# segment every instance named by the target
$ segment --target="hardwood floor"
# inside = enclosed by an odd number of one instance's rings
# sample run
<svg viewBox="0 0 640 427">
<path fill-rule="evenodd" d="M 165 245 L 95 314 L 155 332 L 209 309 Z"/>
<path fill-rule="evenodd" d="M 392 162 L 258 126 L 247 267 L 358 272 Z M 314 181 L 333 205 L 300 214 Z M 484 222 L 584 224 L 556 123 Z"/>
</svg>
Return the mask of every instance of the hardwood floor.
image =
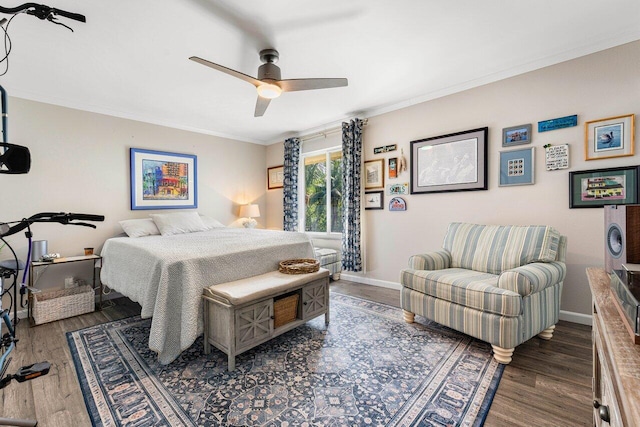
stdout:
<svg viewBox="0 0 640 427">
<path fill-rule="evenodd" d="M 507 365 L 485 422 L 484 427 L 525 427 L 592 426 L 592 361 L 591 326 L 560 321 L 556 327 L 553 337 L 549 342 L 536 337 L 517 347 L 511 363 Z M 400 303 L 399 291 L 390 289 L 339 281 L 332 284 L 333 291 L 360 297 L 399 307 Z"/>
<path fill-rule="evenodd" d="M 552 340 L 546 341 L 534 338 L 516 348 L 512 363 L 506 368 L 485 423 L 485 427 L 504 426 L 592 426 L 591 393 L 592 362 L 591 345 L 591 327 L 567 322 L 559 322 Z M 49 375 L 24 383 L 13 382 L 0 391 L 0 417 L 37 419 L 40 427 L 59 426 L 89 426 L 90 422 L 78 382 L 65 333 L 97 324 L 138 314 L 141 307 L 124 298 L 118 300 L 116 305 L 100 311 L 31 328 L 25 319 L 17 325 L 18 343 L 7 373 L 14 373 L 21 366 L 45 360 L 52 364 Z M 344 281 L 332 282 L 331 291 L 360 297 L 399 307 L 399 291 Z"/>
</svg>

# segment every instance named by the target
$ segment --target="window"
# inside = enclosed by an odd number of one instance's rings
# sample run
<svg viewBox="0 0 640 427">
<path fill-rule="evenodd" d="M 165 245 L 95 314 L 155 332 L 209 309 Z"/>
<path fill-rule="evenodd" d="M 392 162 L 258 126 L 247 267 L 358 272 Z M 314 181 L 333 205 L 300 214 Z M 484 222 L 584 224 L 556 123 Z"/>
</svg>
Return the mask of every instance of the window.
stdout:
<svg viewBox="0 0 640 427">
<path fill-rule="evenodd" d="M 299 182 L 304 186 L 301 190 L 304 202 L 304 209 L 300 211 L 302 217 L 300 223 L 303 224 L 306 232 L 330 233 L 342 233 L 342 154 L 341 149 L 335 148 L 318 152 L 302 154 L 303 166 Z"/>
</svg>

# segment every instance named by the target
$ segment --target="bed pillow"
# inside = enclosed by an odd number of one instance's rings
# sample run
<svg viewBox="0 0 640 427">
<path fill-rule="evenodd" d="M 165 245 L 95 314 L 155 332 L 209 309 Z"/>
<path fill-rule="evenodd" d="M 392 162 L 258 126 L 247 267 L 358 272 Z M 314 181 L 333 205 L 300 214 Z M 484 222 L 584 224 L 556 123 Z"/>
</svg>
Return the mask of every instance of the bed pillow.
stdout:
<svg viewBox="0 0 640 427">
<path fill-rule="evenodd" d="M 197 212 L 179 212 L 181 213 L 159 214 L 150 214 L 151 218 L 159 230 L 161 235 L 165 236 L 195 232 L 208 230 Z"/>
<path fill-rule="evenodd" d="M 213 218 L 200 214 L 200 217 L 207 230 L 213 229 L 216 228 L 225 228 L 225 225 L 223 224 L 219 221 Z"/>
<path fill-rule="evenodd" d="M 134 238 L 147 236 L 154 235 L 160 235 L 160 231 L 152 219 L 145 218 L 141 219 L 134 219 L 119 221 L 119 223 L 125 232 L 128 236 Z"/>
</svg>

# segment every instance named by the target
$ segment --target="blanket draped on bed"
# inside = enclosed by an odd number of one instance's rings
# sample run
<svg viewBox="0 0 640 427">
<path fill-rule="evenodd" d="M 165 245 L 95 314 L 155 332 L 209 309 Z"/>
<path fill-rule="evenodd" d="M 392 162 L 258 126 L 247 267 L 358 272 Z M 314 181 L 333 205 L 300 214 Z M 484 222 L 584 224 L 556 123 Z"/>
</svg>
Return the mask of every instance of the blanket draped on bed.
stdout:
<svg viewBox="0 0 640 427">
<path fill-rule="evenodd" d="M 201 297 L 203 288 L 277 270 L 280 260 L 315 257 L 309 237 L 302 233 L 250 229 L 218 228 L 209 231 L 168 236 L 150 236 L 139 238 L 120 237 L 107 240 L 101 252 L 103 263 L 100 276 L 102 283 L 141 305 L 141 318 L 152 317 L 149 345 L 150 349 L 157 352 L 159 363 L 167 364 L 176 359 L 182 351 L 190 347 L 203 330 L 202 307 Z"/>
</svg>

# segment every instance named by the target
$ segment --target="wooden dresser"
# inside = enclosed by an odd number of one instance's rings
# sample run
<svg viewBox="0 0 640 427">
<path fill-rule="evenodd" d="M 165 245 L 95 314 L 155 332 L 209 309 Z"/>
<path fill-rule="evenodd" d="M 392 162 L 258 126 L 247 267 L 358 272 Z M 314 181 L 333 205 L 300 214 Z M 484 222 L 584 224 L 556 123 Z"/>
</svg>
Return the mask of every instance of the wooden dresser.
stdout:
<svg viewBox="0 0 640 427">
<path fill-rule="evenodd" d="M 618 312 L 613 300 L 614 296 L 610 292 L 610 278 L 603 268 L 587 268 L 587 274 L 593 298 L 593 384 L 594 426 L 620 426 L 631 427 L 640 426 L 640 345 L 635 345 Z"/>
</svg>

